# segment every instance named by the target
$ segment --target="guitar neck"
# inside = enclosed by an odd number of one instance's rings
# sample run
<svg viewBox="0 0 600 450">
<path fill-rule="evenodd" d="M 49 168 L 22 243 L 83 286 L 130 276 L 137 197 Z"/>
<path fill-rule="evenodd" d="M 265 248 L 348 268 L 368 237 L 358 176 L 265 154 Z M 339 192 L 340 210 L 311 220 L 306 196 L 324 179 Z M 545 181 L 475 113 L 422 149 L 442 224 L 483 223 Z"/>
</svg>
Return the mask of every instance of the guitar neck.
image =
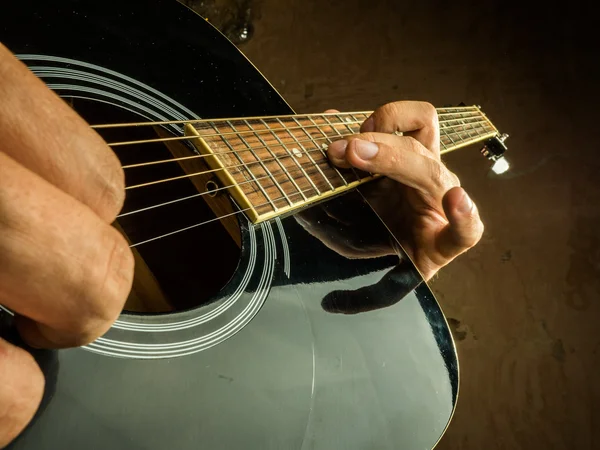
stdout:
<svg viewBox="0 0 600 450">
<path fill-rule="evenodd" d="M 231 194 L 253 223 L 257 223 L 304 207 L 312 203 L 344 192 L 379 176 L 354 169 L 339 169 L 329 163 L 326 152 L 330 142 L 358 133 L 361 125 L 372 112 L 347 112 L 273 117 L 259 117 L 209 120 L 186 125 L 186 135 L 197 136 L 194 143 L 199 152 L 206 155 L 205 159 L 223 186 L 228 186 Z M 441 153 L 446 153 L 471 144 L 486 140 L 499 134 L 497 130 L 477 106 L 437 108 L 440 127 L 440 143 Z"/>
</svg>

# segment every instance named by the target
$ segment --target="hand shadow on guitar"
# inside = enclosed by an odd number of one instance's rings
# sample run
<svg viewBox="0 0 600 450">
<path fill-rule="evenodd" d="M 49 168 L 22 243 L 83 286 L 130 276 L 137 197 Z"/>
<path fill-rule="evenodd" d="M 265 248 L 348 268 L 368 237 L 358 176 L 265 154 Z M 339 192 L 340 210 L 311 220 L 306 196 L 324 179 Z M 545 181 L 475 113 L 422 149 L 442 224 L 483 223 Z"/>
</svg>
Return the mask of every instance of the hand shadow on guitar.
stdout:
<svg viewBox="0 0 600 450">
<path fill-rule="evenodd" d="M 367 259 L 395 255 L 399 257 L 399 263 L 385 274 L 377 283 L 354 290 L 344 290 L 332 291 L 323 298 L 321 305 L 326 312 L 341 314 L 357 314 L 387 307 L 400 301 L 423 282 L 423 278 L 392 235 L 386 231 L 382 224 L 374 215 L 369 206 L 358 195 L 342 203 L 332 202 L 323 203 L 298 213 L 294 217 L 301 227 L 326 246 L 340 255 L 350 259 Z M 360 214 L 368 208 L 367 214 Z"/>
<path fill-rule="evenodd" d="M 13 316 L 0 309 L 0 337 L 13 345 L 17 346 L 24 349 L 32 355 L 43 373 L 45 381 L 44 392 L 41 402 L 33 418 L 26 427 L 4 450 L 13 449 L 34 425 L 47 408 L 56 391 L 59 368 L 58 350 L 35 349 L 24 343 L 13 324 Z"/>
</svg>

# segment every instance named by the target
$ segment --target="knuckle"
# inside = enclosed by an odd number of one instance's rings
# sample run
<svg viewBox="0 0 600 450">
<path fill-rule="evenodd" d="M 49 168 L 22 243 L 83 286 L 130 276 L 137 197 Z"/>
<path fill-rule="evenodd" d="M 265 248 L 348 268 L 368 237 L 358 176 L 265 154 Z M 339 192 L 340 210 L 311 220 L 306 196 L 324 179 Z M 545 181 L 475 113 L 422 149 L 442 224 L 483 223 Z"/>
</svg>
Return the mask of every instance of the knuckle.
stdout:
<svg viewBox="0 0 600 450">
<path fill-rule="evenodd" d="M 439 127 L 438 115 L 437 110 L 434 105 L 428 102 L 421 102 L 421 106 L 424 112 L 423 121 L 425 126 L 431 128 L 435 130 Z"/>
<path fill-rule="evenodd" d="M 421 102 L 421 105 L 427 116 L 433 118 L 437 118 L 437 110 L 434 105 L 428 102 Z"/>
<path fill-rule="evenodd" d="M 116 157 L 113 157 L 111 161 L 106 164 L 102 172 L 102 184 L 100 198 L 102 205 L 102 209 L 106 211 L 107 219 L 111 223 L 122 209 L 125 199 L 125 176 L 124 171 L 121 166 Z"/>
<path fill-rule="evenodd" d="M 361 133 L 349 140 L 353 141 L 357 139 L 361 140 L 365 140 L 371 142 L 376 142 L 377 134 L 378 133 L 372 132 L 364 132 L 366 133 Z"/>
<path fill-rule="evenodd" d="M 133 255 L 126 241 L 119 232 L 110 226 L 106 226 L 106 235 L 103 241 L 105 250 L 105 265 L 100 264 L 92 270 L 89 288 L 82 296 L 86 300 L 80 303 L 80 307 L 77 313 L 77 320 L 71 323 L 70 331 L 74 341 L 72 345 L 76 346 L 88 344 L 106 332 L 118 317 L 122 310 L 130 290 L 133 278 L 134 268 L 134 260 Z"/>
<path fill-rule="evenodd" d="M 405 140 L 407 148 L 411 151 L 419 154 L 424 155 L 428 152 L 427 151 L 417 139 L 411 136 L 403 136 L 404 141 Z"/>
<path fill-rule="evenodd" d="M 375 111 L 374 115 L 376 130 L 384 132 L 389 132 L 396 131 L 396 127 L 395 125 L 398 114 L 398 102 L 393 103 L 388 103 L 382 106 Z"/>
<path fill-rule="evenodd" d="M 112 227 L 108 227 L 111 242 L 109 255 L 104 277 L 101 284 L 101 292 L 106 300 L 102 302 L 101 313 L 100 317 L 112 323 L 118 316 L 122 309 L 132 284 L 134 268 L 134 257 L 125 238 L 116 230 Z"/>
<path fill-rule="evenodd" d="M 432 183 L 433 189 L 437 191 L 441 190 L 445 190 L 446 184 L 446 176 L 445 172 L 446 170 L 444 166 L 440 163 L 434 160 L 430 160 L 430 182 Z"/>
</svg>

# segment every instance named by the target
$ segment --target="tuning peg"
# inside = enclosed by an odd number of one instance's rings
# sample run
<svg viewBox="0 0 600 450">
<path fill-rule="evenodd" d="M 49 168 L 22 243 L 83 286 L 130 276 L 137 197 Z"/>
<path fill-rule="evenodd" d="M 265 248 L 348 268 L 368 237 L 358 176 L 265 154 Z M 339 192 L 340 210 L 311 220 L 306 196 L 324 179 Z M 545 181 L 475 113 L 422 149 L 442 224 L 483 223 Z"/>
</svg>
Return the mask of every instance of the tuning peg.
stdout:
<svg viewBox="0 0 600 450">
<path fill-rule="evenodd" d="M 505 142 L 509 135 L 505 133 L 501 135 L 497 135 L 486 141 L 484 146 L 481 151 L 483 155 L 493 162 L 491 169 L 495 174 L 501 174 L 507 171 L 510 167 L 509 163 L 504 156 L 504 153 L 508 150 Z"/>
</svg>

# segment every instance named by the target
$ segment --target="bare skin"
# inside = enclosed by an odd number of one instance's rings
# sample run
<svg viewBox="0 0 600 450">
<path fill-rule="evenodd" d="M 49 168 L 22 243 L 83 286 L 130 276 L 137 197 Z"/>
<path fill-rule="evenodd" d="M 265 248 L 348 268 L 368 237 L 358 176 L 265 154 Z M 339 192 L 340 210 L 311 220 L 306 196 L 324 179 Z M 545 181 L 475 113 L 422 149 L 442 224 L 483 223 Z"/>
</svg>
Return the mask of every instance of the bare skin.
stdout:
<svg viewBox="0 0 600 450">
<path fill-rule="evenodd" d="M 124 175 L 116 156 L 98 135 L 76 114 L 0 44 L 0 211 L 0 303 L 15 311 L 18 330 L 25 343 L 38 348 L 64 348 L 87 344 L 105 333 L 120 313 L 130 291 L 133 277 L 133 257 L 126 241 L 111 225 L 122 206 L 124 198 Z M 409 220 L 412 233 L 406 248 L 427 278 L 478 241 L 483 230 L 477 211 L 459 185 L 459 180 L 440 163 L 437 118 L 429 104 L 416 102 L 399 102 L 382 107 L 363 125 L 361 134 L 330 145 L 329 155 L 333 163 L 343 167 L 350 165 L 389 176 L 394 182 L 395 202 L 401 204 Z M 44 377 L 29 353 L 0 339 L 0 448 L 8 444 L 26 427 L 38 408 L 44 389 Z M 411 137 L 390 135 L 397 130 L 407 132 Z"/>
<path fill-rule="evenodd" d="M 16 323 L 23 340 L 33 347 L 60 348 L 86 344 L 101 336 L 118 316 L 131 288 L 133 273 L 133 257 L 125 240 L 110 224 L 121 209 L 124 197 L 124 176 L 117 158 L 96 133 L 59 98 L 48 89 L 4 48 L 0 46 L 0 185 L 0 302 L 17 313 Z M 37 409 L 43 392 L 44 378 L 33 358 L 26 352 L 0 339 L 0 447 L 7 445 L 28 423 Z"/>
<path fill-rule="evenodd" d="M 387 104 L 376 110 L 362 125 L 360 134 L 334 142 L 329 146 L 328 155 L 333 164 L 346 168 L 353 166 L 362 170 L 387 176 L 377 188 L 379 192 L 371 199 L 371 203 L 401 241 L 402 245 L 418 268 L 425 279 L 429 280 L 438 270 L 478 243 L 484 230 L 477 208 L 460 184 L 458 177 L 447 169 L 440 159 L 440 143 L 438 119 L 435 108 L 429 102 L 401 101 Z M 394 132 L 402 132 L 402 136 L 395 135 Z"/>
</svg>

